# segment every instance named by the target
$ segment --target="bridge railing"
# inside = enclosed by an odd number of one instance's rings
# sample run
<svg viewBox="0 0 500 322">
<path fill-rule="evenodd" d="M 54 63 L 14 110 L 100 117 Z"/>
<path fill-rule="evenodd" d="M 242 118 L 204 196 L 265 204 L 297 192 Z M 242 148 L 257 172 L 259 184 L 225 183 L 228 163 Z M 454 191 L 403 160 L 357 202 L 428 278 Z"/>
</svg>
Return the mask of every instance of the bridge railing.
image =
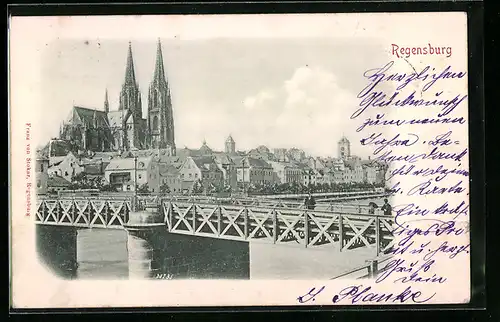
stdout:
<svg viewBox="0 0 500 322">
<path fill-rule="evenodd" d="M 382 264 L 388 265 L 385 263 L 394 257 L 392 256 L 379 256 L 373 259 L 368 260 L 362 265 L 341 274 L 330 279 L 331 280 L 343 278 L 346 279 L 357 279 L 372 278 L 376 278 L 380 272 L 384 270 L 384 268 L 381 269 Z"/>
<path fill-rule="evenodd" d="M 167 201 L 162 204 L 162 210 L 165 215 L 165 222 L 170 232 L 185 234 L 205 236 L 216 236 L 220 238 L 242 240 L 259 239 L 274 243 L 296 243 L 308 248 L 327 244 L 337 247 L 340 251 L 361 247 L 375 247 L 377 255 L 392 245 L 393 241 L 392 228 L 393 218 L 377 214 L 371 215 L 363 214 L 335 213 L 327 211 L 306 210 L 287 208 L 270 208 L 255 206 L 227 205 Z"/>
<path fill-rule="evenodd" d="M 164 201 L 184 202 L 227 205 L 254 206 L 273 208 L 307 209 L 304 203 L 285 200 L 273 199 L 247 198 L 227 198 L 204 196 L 140 196 L 137 201 L 139 209 L 144 209 L 145 204 L 155 202 L 159 204 Z M 356 214 L 369 214 L 369 207 L 366 205 L 344 205 L 333 202 L 323 202 L 319 201 L 314 208 L 320 211 L 341 212 Z"/>
<path fill-rule="evenodd" d="M 193 200 L 189 202 L 169 200 L 161 200 L 159 209 L 168 232 L 246 241 L 259 239 L 277 244 L 284 243 L 296 243 L 308 248 L 329 244 L 343 251 L 360 247 L 375 247 L 377 254 L 391 246 L 393 242 L 392 229 L 393 218 L 377 214 L 366 214 L 277 207 L 202 202 Z M 35 220 L 37 224 L 70 226 L 90 228 L 109 228 L 122 229 L 127 222 L 134 203 L 130 200 L 72 199 L 39 199 Z"/>
<path fill-rule="evenodd" d="M 342 191 L 334 192 L 312 193 L 313 197 L 341 197 L 352 196 L 356 195 L 359 196 L 375 194 L 384 193 L 384 191 L 379 189 L 371 189 L 373 190 L 355 191 Z M 308 197 L 308 193 L 299 193 L 297 194 L 284 194 L 262 195 L 254 195 L 258 198 L 279 199 L 302 198 Z"/>
</svg>

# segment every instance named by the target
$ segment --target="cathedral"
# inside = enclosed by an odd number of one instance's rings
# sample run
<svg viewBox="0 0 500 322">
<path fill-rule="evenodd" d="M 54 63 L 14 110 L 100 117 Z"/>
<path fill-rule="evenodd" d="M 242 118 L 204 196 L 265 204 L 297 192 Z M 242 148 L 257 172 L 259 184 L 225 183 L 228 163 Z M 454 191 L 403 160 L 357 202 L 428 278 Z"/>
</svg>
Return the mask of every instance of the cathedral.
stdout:
<svg viewBox="0 0 500 322">
<path fill-rule="evenodd" d="M 155 67 L 153 77 L 148 90 L 147 117 L 143 119 L 141 94 L 135 75 L 131 42 L 129 44 L 124 81 L 120 93 L 118 109 L 110 112 L 107 89 L 105 93 L 104 109 L 100 110 L 77 106 L 73 106 L 70 116 L 62 125 L 60 131 L 60 139 L 67 141 L 75 150 L 90 151 L 122 151 L 152 149 L 166 149 L 170 155 L 175 155 L 174 122 L 170 89 L 165 74 L 162 53 L 161 43 L 158 39 Z"/>
</svg>

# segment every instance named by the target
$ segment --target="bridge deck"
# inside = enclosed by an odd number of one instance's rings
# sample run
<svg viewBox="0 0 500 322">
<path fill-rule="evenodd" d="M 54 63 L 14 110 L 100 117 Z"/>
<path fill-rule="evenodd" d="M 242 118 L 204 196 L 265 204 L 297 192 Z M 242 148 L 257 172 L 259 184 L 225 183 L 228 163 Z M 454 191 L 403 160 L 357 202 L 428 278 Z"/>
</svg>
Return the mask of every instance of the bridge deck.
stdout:
<svg viewBox="0 0 500 322">
<path fill-rule="evenodd" d="M 158 209 L 161 221 L 150 225 L 163 226 L 171 233 L 203 236 L 221 239 L 248 241 L 265 241 L 274 244 L 300 244 L 303 248 L 320 247 L 325 244 L 333 246 L 340 241 L 342 251 L 351 250 L 366 246 L 376 248 L 378 253 L 390 247 L 394 240 L 391 232 L 392 218 L 377 213 L 368 215 L 366 207 L 334 207 L 331 211 L 309 210 L 286 207 L 282 205 L 268 205 L 210 203 L 199 201 L 188 202 L 158 199 L 154 207 Z M 130 201 L 124 200 L 58 199 L 54 200 L 40 200 L 37 207 L 36 224 L 69 226 L 85 228 L 107 228 L 122 229 L 127 225 L 132 205 Z"/>
</svg>

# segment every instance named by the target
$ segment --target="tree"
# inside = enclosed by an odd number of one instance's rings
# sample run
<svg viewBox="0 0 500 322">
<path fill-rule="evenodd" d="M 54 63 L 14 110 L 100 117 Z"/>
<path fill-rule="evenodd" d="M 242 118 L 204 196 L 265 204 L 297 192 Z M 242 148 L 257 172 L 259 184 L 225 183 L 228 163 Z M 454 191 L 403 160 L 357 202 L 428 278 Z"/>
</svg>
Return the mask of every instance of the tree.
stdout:
<svg viewBox="0 0 500 322">
<path fill-rule="evenodd" d="M 223 189 L 224 193 L 225 192 L 231 193 L 232 192 L 232 188 L 230 184 L 229 183 L 225 183 Z"/>
<path fill-rule="evenodd" d="M 140 186 L 136 187 L 138 193 L 148 193 L 150 192 L 149 187 L 147 183 L 145 183 Z"/>
<path fill-rule="evenodd" d="M 105 184 L 101 186 L 100 191 L 107 192 L 115 192 L 117 191 L 116 187 L 110 184 Z"/>
<path fill-rule="evenodd" d="M 192 193 L 195 194 L 200 194 L 204 192 L 203 184 L 202 183 L 200 179 L 193 184 Z"/>
<path fill-rule="evenodd" d="M 167 194 L 171 192 L 171 191 L 167 183 L 165 181 L 160 187 L 160 192 L 164 194 Z"/>
</svg>

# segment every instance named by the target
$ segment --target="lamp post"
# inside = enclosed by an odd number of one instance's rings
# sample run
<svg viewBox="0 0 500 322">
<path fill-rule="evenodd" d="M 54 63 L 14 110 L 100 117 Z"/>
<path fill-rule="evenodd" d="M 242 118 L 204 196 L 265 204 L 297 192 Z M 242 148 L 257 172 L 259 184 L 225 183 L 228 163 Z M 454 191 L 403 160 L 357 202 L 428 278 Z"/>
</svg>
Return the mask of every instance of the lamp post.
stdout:
<svg viewBox="0 0 500 322">
<path fill-rule="evenodd" d="M 137 187 L 138 189 L 137 182 L 137 156 L 134 156 L 134 211 L 137 211 Z"/>
<path fill-rule="evenodd" d="M 245 159 L 243 159 L 242 162 L 242 170 L 243 186 L 243 195 L 246 196 L 246 190 L 245 173 Z"/>
</svg>

